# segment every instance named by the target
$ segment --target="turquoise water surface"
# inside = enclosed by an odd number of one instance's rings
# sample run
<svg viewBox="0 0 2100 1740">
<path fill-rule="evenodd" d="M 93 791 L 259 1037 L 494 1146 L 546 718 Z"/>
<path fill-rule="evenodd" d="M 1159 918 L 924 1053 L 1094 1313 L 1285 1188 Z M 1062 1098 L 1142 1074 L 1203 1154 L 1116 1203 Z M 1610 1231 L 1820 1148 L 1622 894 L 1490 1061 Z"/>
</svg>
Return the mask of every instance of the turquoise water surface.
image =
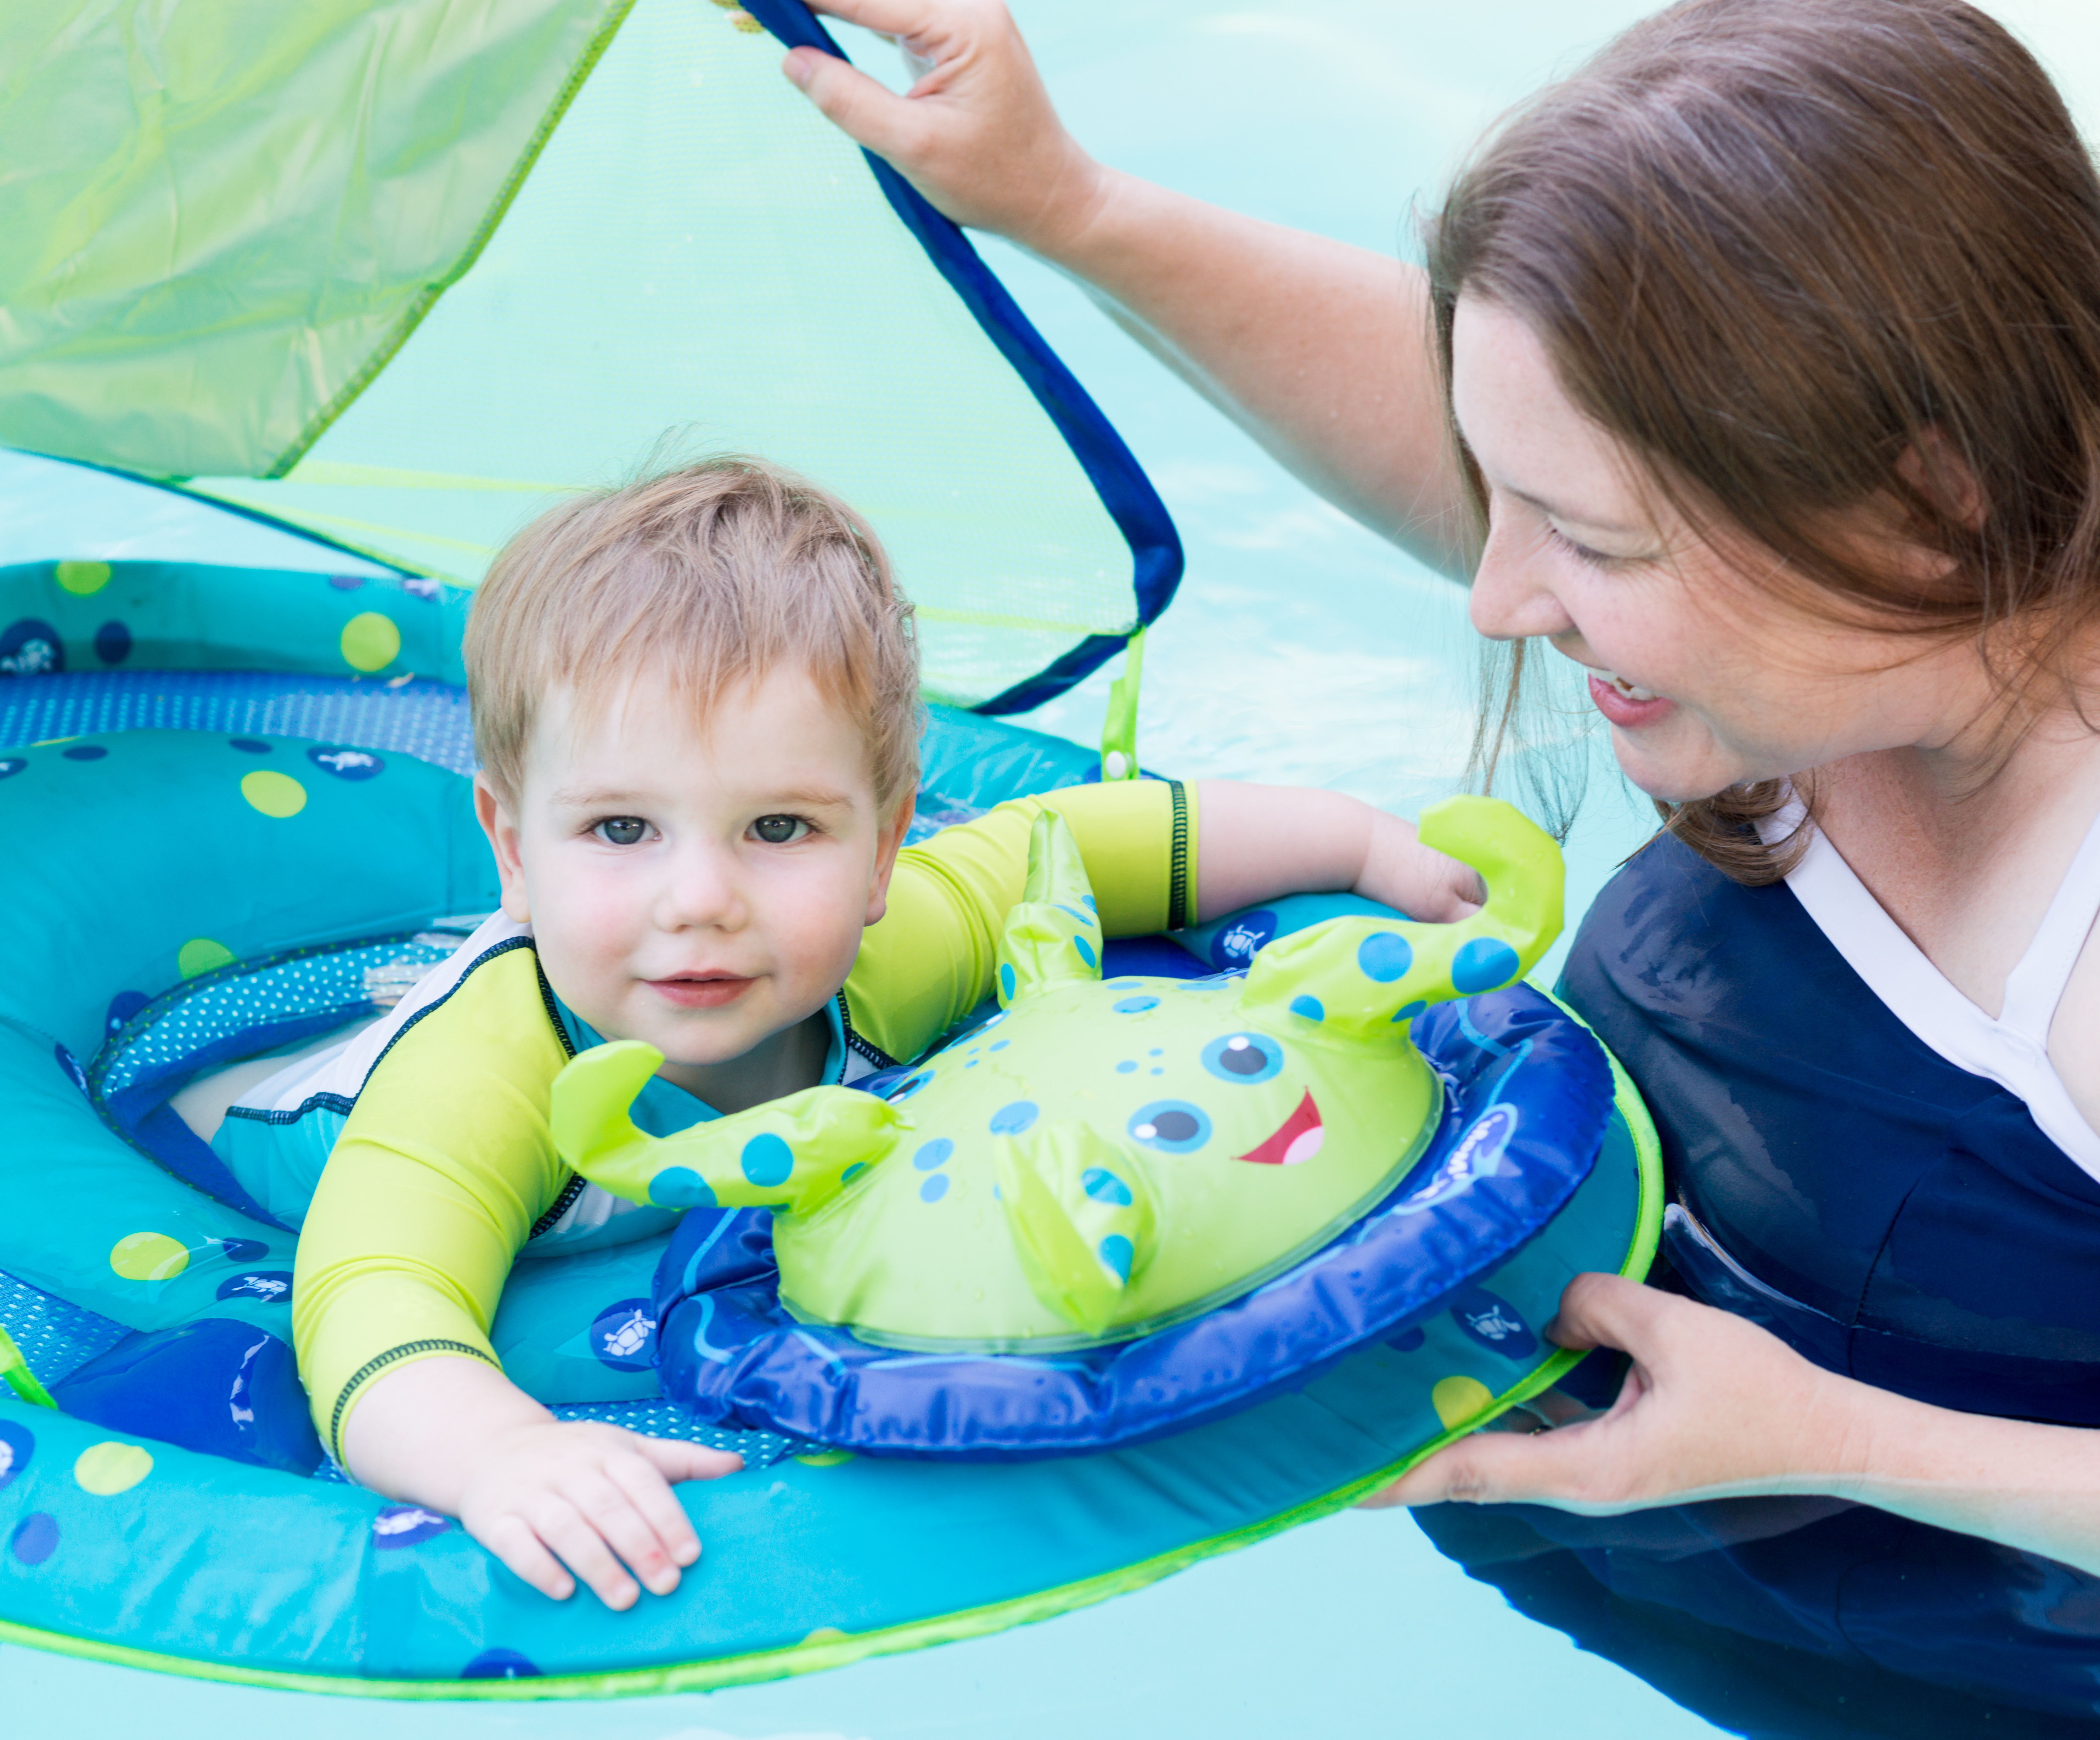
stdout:
<svg viewBox="0 0 2100 1740">
<path fill-rule="evenodd" d="M 1344 1514 L 1195 1569 L 1136 1595 L 1006 1634 L 792 1681 L 708 1694 L 592 1704 L 404 1705 L 223 1688 L 0 1646 L 0 1725 L 9 1734 L 176 1740 L 332 1740 L 365 1734 L 611 1740 L 1049 1740 L 1322 1735 L 1678 1737 L 1721 1732 L 1629 1674 L 1523 1618 L 1439 1555 L 1404 1513 Z M 1456 786 L 1469 731 L 1474 654 L 1460 593 L 1318 500 L 1113 328 L 1070 284 L 991 243 L 986 251 L 1148 467 L 1180 525 L 1190 562 L 1180 601 L 1150 637 L 1140 732 L 1145 762 L 1179 773 L 1329 784 L 1408 813 Z M 1127 0 L 1115 7 L 1019 0 L 1015 7 L 1070 123 L 1091 149 L 1123 167 L 1261 216 L 1385 249 L 1408 247 L 1410 213 L 1497 111 L 1645 7 L 1615 0 Z M 78 518 L 42 468 L 0 465 L 0 562 L 60 555 L 210 555 L 175 511 L 109 512 L 97 548 L 46 547 Z M 2089 0 L 2010 0 L 1996 7 L 2049 58 L 2083 111 L 2100 87 L 2100 9 Z M 1570 847 L 1572 915 L 1646 831 L 1642 807 L 1601 767 Z M 1097 733 L 1106 674 L 1043 711 L 1036 724 L 1085 740 Z M 1573 696 L 1564 725 L 1569 755 L 1599 754 Z"/>
</svg>

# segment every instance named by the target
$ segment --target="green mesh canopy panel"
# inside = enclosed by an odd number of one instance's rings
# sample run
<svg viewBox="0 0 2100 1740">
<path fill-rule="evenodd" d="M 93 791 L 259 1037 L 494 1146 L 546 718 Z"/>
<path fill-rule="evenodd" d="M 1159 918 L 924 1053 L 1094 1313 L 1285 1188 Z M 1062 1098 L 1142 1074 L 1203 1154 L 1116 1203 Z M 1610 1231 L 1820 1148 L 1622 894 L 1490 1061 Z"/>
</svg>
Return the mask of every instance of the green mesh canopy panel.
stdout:
<svg viewBox="0 0 2100 1740">
<path fill-rule="evenodd" d="M 0 16 L 0 225 L 11 238 L 0 270 L 0 442 L 170 481 L 424 575 L 471 587 L 506 537 L 563 493 L 619 482 L 648 465 L 726 449 L 754 452 L 801 470 L 849 500 L 876 524 L 920 611 L 929 694 L 997 711 L 1034 705 L 1092 668 L 1167 604 L 1180 569 L 1171 524 L 1127 452 L 955 229 L 823 121 L 779 74 L 781 42 L 825 40 L 796 0 L 761 0 L 744 14 L 696 0 L 309 1 L 292 9 L 250 0 L 80 0 Z"/>
</svg>

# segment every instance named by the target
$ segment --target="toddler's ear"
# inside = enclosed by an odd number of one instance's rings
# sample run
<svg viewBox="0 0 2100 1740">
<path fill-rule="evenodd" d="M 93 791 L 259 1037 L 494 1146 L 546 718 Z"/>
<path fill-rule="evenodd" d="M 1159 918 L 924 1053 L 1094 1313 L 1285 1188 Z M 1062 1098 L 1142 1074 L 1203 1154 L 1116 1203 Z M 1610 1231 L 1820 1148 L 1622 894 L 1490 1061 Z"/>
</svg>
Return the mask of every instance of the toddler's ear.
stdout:
<svg viewBox="0 0 2100 1740">
<path fill-rule="evenodd" d="M 496 866 L 501 892 L 501 906 L 507 917 L 519 923 L 531 922 L 523 870 L 518 830 L 516 822 L 484 772 L 477 772 L 472 779 L 476 817 L 489 842 Z"/>
<path fill-rule="evenodd" d="M 895 813 L 882 825 L 877 835 L 876 850 L 864 926 L 871 926 L 880 919 L 886 911 L 887 892 L 899 852 L 915 813 L 914 794 L 908 792 L 897 804 Z"/>
</svg>

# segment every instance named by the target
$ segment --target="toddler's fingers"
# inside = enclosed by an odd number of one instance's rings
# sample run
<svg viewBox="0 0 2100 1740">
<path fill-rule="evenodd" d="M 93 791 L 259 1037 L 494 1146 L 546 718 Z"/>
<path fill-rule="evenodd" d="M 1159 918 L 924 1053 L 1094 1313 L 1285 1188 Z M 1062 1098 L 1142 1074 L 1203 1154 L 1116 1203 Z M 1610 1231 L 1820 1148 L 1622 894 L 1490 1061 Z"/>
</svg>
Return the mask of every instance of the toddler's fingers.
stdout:
<svg viewBox="0 0 2100 1740">
<path fill-rule="evenodd" d="M 667 1595 L 678 1585 L 678 1566 L 669 1545 L 619 1482 L 611 1478 L 609 1469 L 593 1469 L 565 1482 L 565 1491 L 582 1515 L 643 1586 L 656 1595 Z"/>
<path fill-rule="evenodd" d="M 633 1454 L 609 1458 L 605 1471 L 653 1531 L 673 1562 L 678 1566 L 691 1566 L 700 1556 L 700 1544 L 689 1518 L 673 1493 L 664 1475 L 646 1456 Z"/>
<path fill-rule="evenodd" d="M 523 1518 L 513 1513 L 504 1513 L 475 1534 L 481 1544 L 522 1579 L 552 1599 L 566 1600 L 574 1592 L 575 1582 Z"/>
<path fill-rule="evenodd" d="M 681 1441 L 637 1436 L 629 1447 L 651 1463 L 666 1480 L 673 1483 L 690 1480 L 717 1478 L 743 1469 L 742 1456 Z"/>
<path fill-rule="evenodd" d="M 527 1519 L 536 1535 L 608 1608 L 619 1612 L 631 1607 L 639 1599 L 640 1588 L 594 1526 L 567 1499 L 550 1496 L 536 1507 Z"/>
</svg>

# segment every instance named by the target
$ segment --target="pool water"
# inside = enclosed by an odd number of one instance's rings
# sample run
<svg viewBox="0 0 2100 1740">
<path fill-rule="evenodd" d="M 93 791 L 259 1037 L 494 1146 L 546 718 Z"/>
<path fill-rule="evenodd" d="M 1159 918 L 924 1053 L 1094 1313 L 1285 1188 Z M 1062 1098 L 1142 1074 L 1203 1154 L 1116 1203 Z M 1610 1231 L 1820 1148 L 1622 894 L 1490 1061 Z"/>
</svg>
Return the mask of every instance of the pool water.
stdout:
<svg viewBox="0 0 2100 1740">
<path fill-rule="evenodd" d="M 579 1705 L 402 1705 L 213 1686 L 0 1645 L 0 1705 L 9 1734 L 190 1740 L 274 1736 L 531 1737 L 531 1740 L 1048 1740 L 1346 1734 L 1667 1740 L 1721 1732 L 1829 1735 L 1901 1731 L 1898 1694 L 1855 1703 L 1803 1693 L 1798 1725 L 1769 1715 L 1784 1688 L 1696 1700 L 1734 1725 L 1717 1729 L 1631 1674 L 1523 1616 L 1439 1553 L 1405 1513 L 1352 1513 L 1330 1518 L 1101 1606 L 999 1636 L 802 1679 L 708 1694 Z M 1111 325 L 1071 284 L 1007 248 L 985 251 L 1145 464 L 1179 522 L 1190 559 L 1180 600 L 1149 638 L 1140 730 L 1145 763 L 1182 774 L 1327 784 L 1407 813 L 1458 787 L 1476 683 L 1462 593 L 1317 500 Z M 1410 215 L 1487 120 L 1646 7 L 1617 0 L 1126 0 L 1113 7 L 1017 0 L 1014 7 L 1074 130 L 1108 161 L 1245 211 L 1383 249 L 1407 246 Z M 1569 849 L 1571 915 L 1648 830 L 1646 807 L 1618 782 L 1573 692 L 1558 726 L 1595 776 Z M 171 509 L 95 550 L 38 548 L 41 528 L 67 518 L 44 468 L 0 463 L 0 562 L 56 555 L 208 554 Z M 2100 95 L 2100 9 L 2089 0 L 2003 0 L 1996 8 L 2043 51 L 2084 114 Z M 1037 715 L 1036 724 L 1085 741 L 1097 733 L 1109 672 Z M 1689 1667 L 1648 1655 L 1643 1671 L 1679 1687 Z M 1990 1733 L 2058 1733 L 2003 1714 Z"/>
</svg>

